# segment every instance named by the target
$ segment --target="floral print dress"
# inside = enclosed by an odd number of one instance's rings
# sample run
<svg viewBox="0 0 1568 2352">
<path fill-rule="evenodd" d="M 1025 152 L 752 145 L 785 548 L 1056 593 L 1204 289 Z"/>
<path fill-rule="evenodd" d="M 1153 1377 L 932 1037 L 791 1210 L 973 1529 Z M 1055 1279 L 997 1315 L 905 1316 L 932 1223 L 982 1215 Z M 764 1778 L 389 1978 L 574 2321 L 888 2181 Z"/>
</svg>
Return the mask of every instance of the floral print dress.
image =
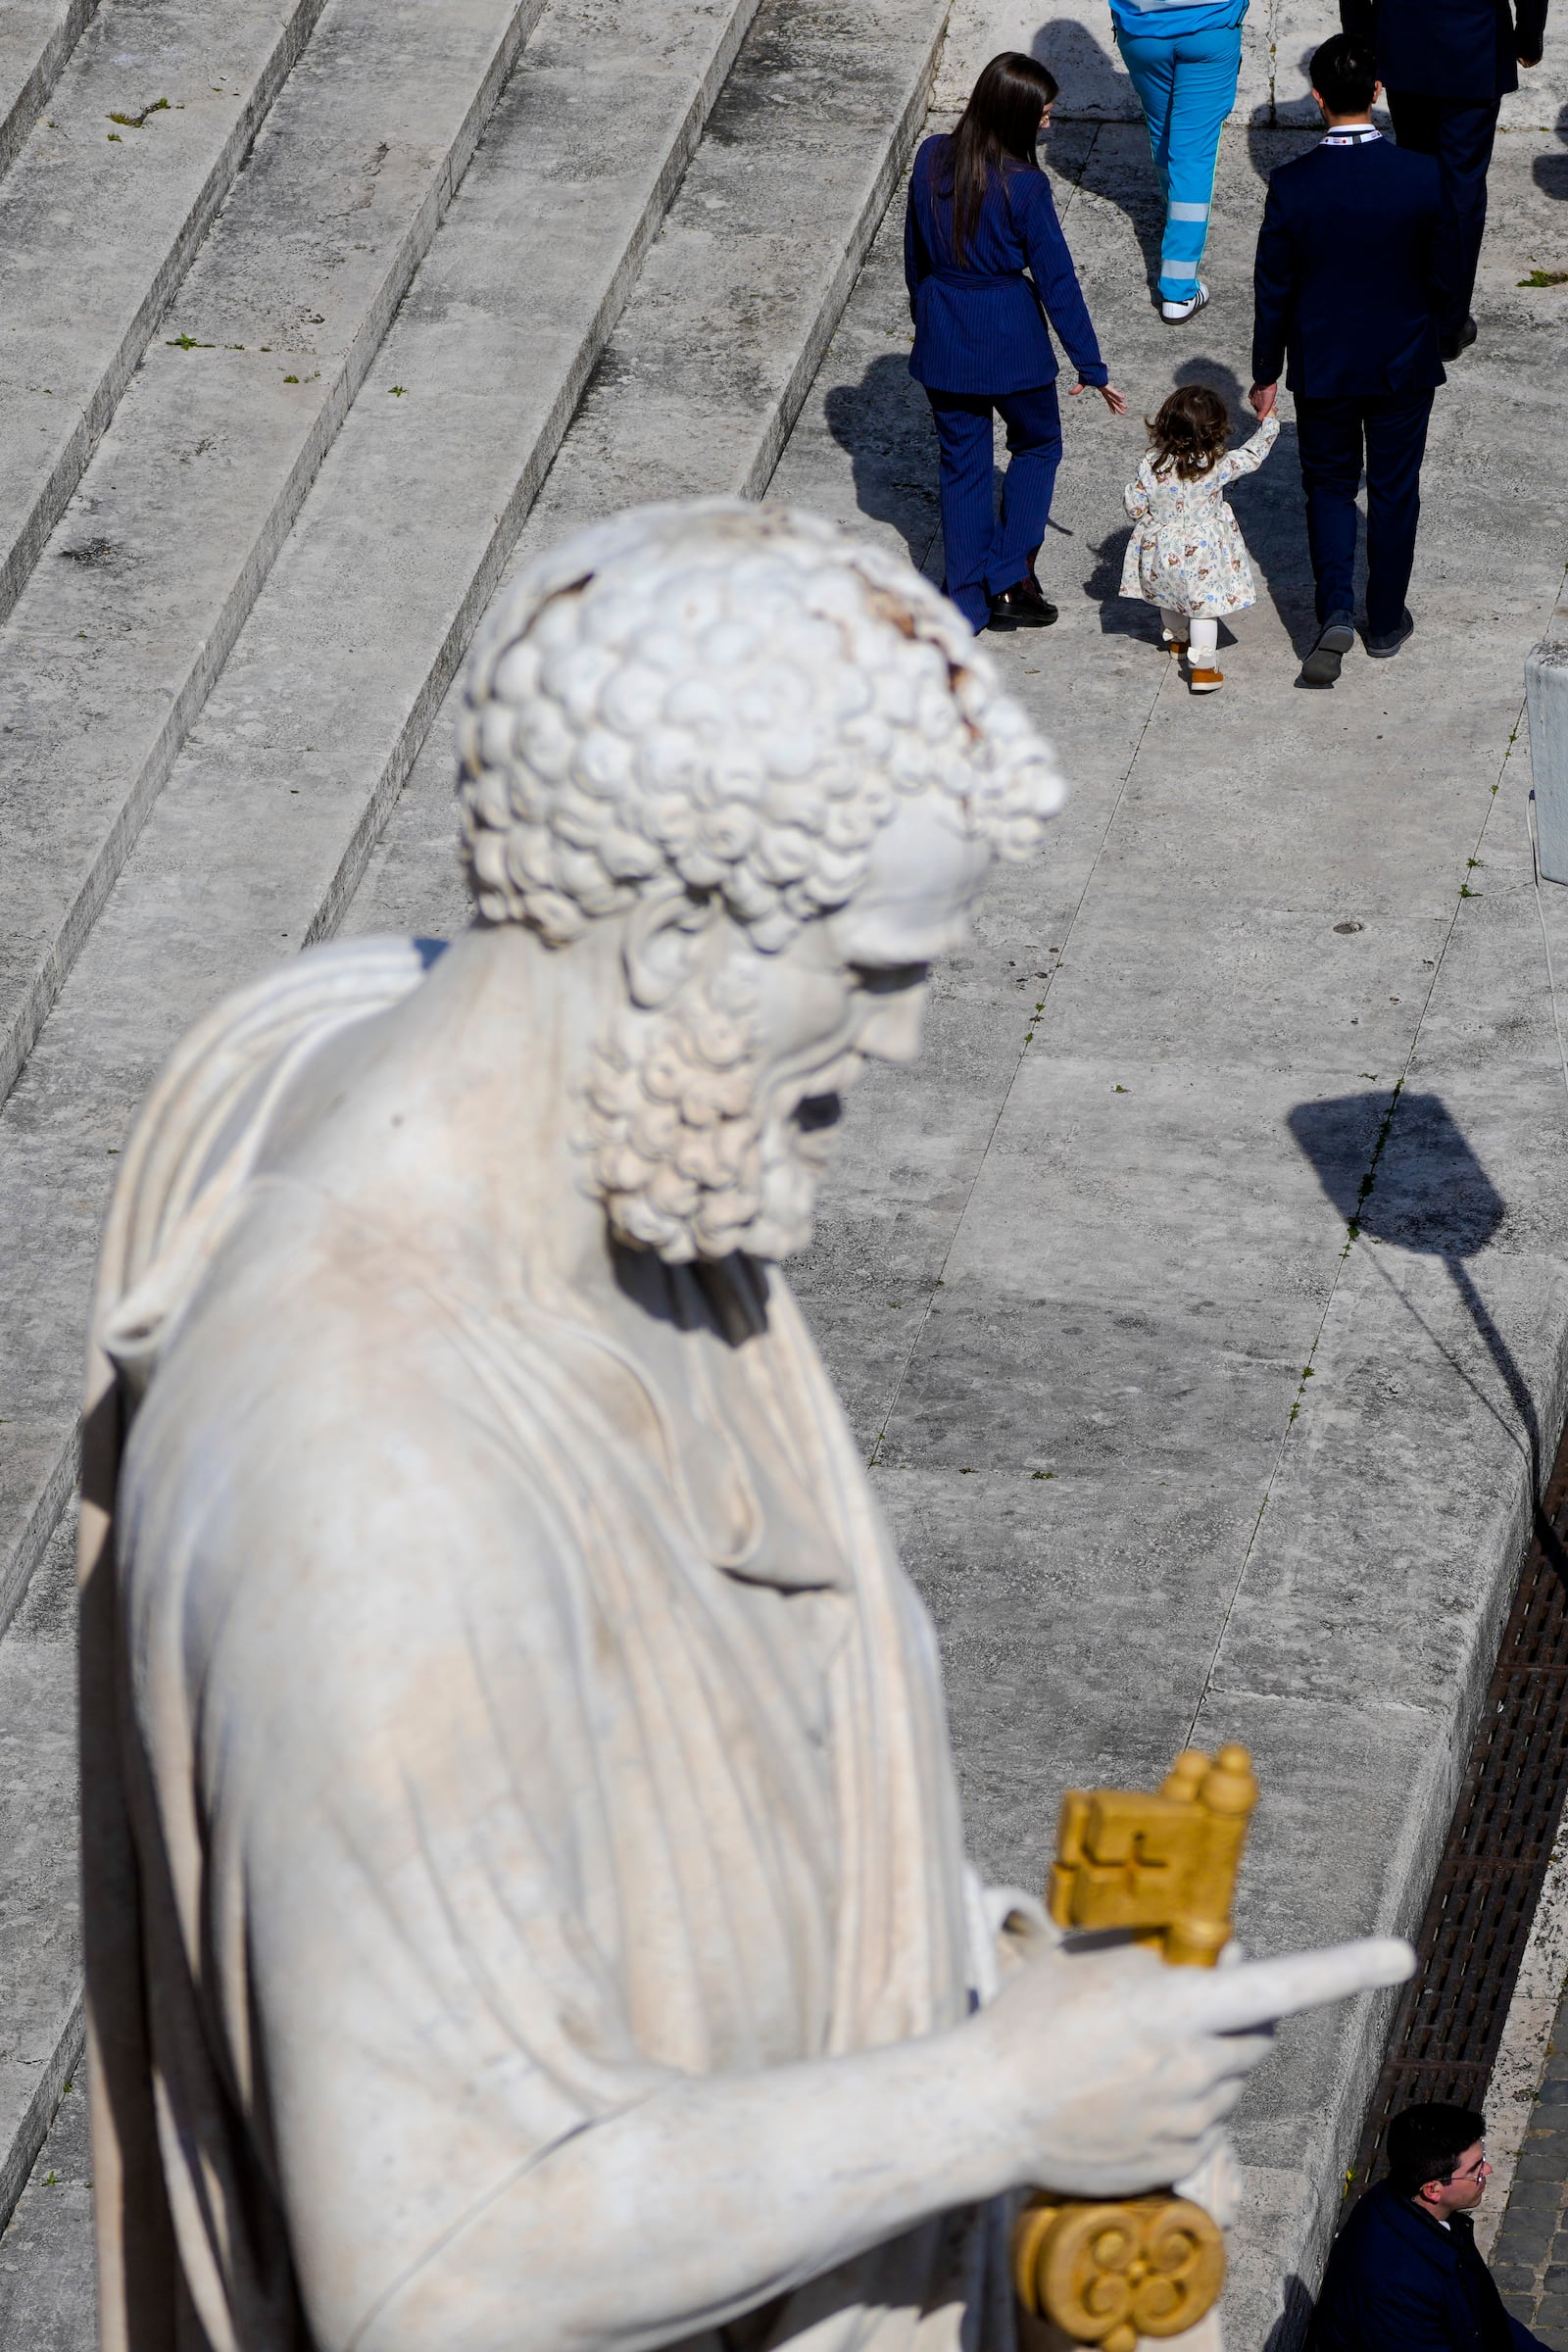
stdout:
<svg viewBox="0 0 1568 2352">
<path fill-rule="evenodd" d="M 1120 592 L 1189 615 L 1222 616 L 1247 609 L 1255 602 L 1255 585 L 1245 542 L 1223 495 L 1227 485 L 1260 466 L 1279 433 L 1278 419 L 1270 416 L 1246 443 L 1222 456 L 1202 476 L 1183 482 L 1173 470 L 1157 473 L 1151 456 L 1124 492 L 1124 505 L 1135 525 L 1125 556 Z"/>
</svg>

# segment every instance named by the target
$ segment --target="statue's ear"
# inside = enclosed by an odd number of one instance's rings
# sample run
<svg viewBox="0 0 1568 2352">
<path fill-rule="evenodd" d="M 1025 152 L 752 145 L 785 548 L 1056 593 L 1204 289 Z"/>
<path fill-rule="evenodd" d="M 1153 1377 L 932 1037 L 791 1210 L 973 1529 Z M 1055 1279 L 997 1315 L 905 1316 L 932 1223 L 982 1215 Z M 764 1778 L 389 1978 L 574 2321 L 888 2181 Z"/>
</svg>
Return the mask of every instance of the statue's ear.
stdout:
<svg viewBox="0 0 1568 2352">
<path fill-rule="evenodd" d="M 628 915 L 622 948 L 623 966 L 631 999 L 641 1008 L 658 1009 L 684 984 L 693 967 L 700 939 L 721 915 L 718 900 L 695 895 L 674 879 L 667 887 L 641 895 Z"/>
</svg>

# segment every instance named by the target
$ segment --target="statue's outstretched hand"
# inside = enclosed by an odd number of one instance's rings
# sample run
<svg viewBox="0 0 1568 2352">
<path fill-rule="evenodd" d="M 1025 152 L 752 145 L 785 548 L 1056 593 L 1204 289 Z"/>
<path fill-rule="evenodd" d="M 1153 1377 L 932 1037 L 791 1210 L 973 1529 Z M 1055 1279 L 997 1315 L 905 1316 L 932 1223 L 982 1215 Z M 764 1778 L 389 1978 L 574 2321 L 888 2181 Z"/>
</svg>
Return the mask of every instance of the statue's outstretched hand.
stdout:
<svg viewBox="0 0 1568 2352">
<path fill-rule="evenodd" d="M 1017 2180 L 1080 2195 L 1138 2193 L 1189 2175 L 1215 2143 L 1248 2073 L 1268 2052 L 1274 2022 L 1299 2011 L 1406 1980 L 1415 1965 L 1409 1946 L 1398 1939 L 1375 1938 L 1212 1970 L 1168 1967 L 1152 1951 L 1132 1946 L 1077 1952 L 1049 1948 L 1042 1937 L 1038 1951 L 1008 1977 L 995 2000 L 971 2024 L 997 2120 L 1017 2145 Z"/>
</svg>

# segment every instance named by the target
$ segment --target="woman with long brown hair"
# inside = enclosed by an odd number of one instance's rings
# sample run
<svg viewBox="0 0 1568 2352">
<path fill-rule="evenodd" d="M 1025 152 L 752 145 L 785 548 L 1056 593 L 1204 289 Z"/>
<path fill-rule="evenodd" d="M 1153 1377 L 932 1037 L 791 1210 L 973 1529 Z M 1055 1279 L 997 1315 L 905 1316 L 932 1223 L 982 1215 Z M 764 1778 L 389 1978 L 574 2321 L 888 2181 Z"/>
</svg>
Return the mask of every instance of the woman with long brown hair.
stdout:
<svg viewBox="0 0 1568 2352">
<path fill-rule="evenodd" d="M 1118 416 L 1127 404 L 1108 378 L 1035 147 L 1059 85 L 1036 60 L 1016 52 L 998 55 L 984 68 L 956 131 L 926 139 L 916 157 L 906 221 L 906 270 L 916 332 L 909 367 L 930 400 L 941 452 L 941 507 L 946 548 L 946 591 L 975 629 L 1048 625 L 1058 616 L 1034 575 L 1061 453 L 1056 359 L 1048 318 L 1078 372 L 1073 394 L 1094 387 Z M 1003 416 L 1009 455 L 1000 517 L 993 519 L 993 413 Z"/>
</svg>

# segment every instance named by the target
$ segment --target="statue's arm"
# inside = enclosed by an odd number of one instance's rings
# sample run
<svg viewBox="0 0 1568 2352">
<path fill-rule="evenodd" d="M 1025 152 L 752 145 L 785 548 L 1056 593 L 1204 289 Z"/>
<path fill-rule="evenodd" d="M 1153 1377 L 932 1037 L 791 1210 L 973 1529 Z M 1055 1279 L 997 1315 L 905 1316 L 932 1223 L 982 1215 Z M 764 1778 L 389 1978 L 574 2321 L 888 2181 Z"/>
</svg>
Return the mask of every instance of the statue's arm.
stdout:
<svg viewBox="0 0 1568 2352">
<path fill-rule="evenodd" d="M 230 1481 L 204 1480 L 199 1560 L 150 1653 L 199 1693 L 212 2033 L 228 2043 L 230 2079 L 253 2085 L 314 2341 L 325 2352 L 636 2352 L 716 2326 L 934 2215 L 1033 2181 L 1088 2192 L 1135 2190 L 1184 2176 L 1211 2140 L 1280 2014 L 1403 1974 L 1405 1947 L 1380 1944 L 1217 1972 L 1172 1971 L 1138 1949 L 1072 1957 L 1028 1933 L 994 2000 L 952 2030 L 860 2054 L 704 2076 L 656 2062 L 638 2026 L 605 1848 L 614 1744 L 581 1673 L 584 1621 L 565 1530 L 482 1411 L 403 1413 L 321 1349 L 315 1381 L 249 1422 L 246 1457 Z M 176 1785 L 190 1750 L 179 1738 L 162 1761 Z"/>
<path fill-rule="evenodd" d="M 1209 1974 L 1169 1971 L 1142 1950 L 1077 1957 L 1043 1951 L 1012 1977 L 992 2006 L 946 2033 L 865 2053 L 748 2075 L 675 2081 L 552 2150 L 427 2256 L 356 2337 L 357 2352 L 487 2352 L 499 2342 L 543 2351 L 568 2343 L 637 2352 L 723 2323 L 937 2213 L 1039 2181 L 1085 2193 L 1137 2191 L 1182 2177 L 1214 2140 L 1247 2073 L 1267 2048 L 1269 2019 L 1403 1976 L 1409 1960 L 1403 1944 L 1372 1941 Z"/>
</svg>

